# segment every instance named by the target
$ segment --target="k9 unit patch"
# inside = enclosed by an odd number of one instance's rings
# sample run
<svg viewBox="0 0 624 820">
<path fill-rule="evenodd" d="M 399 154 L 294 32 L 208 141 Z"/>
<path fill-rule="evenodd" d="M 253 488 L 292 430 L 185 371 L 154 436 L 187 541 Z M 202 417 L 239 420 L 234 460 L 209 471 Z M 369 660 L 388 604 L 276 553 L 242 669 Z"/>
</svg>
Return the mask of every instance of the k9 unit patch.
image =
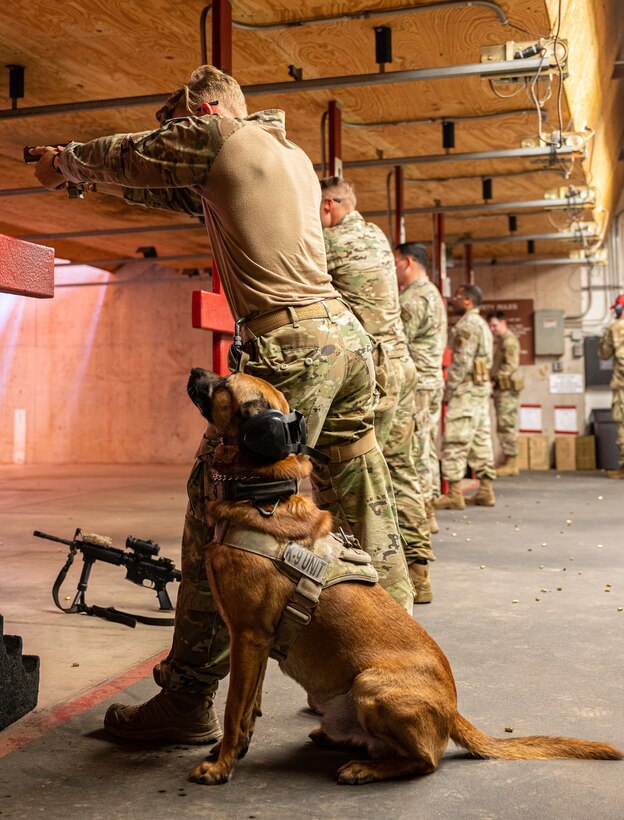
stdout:
<svg viewBox="0 0 624 820">
<path fill-rule="evenodd" d="M 286 548 L 283 557 L 285 563 L 294 568 L 307 577 L 322 583 L 329 563 L 307 549 L 294 542 L 290 542 Z"/>
</svg>

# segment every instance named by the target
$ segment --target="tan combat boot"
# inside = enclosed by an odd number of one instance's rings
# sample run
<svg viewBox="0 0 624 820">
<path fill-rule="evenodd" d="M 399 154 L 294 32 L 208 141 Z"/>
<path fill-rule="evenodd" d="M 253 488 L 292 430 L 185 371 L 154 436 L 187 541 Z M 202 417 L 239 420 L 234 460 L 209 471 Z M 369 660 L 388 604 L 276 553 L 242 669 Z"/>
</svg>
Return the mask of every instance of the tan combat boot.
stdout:
<svg viewBox="0 0 624 820">
<path fill-rule="evenodd" d="M 439 526 L 435 515 L 435 511 L 434 500 L 426 501 L 426 511 L 431 534 L 435 534 L 439 532 Z"/>
<path fill-rule="evenodd" d="M 107 711 L 104 720 L 104 727 L 108 732 L 116 737 L 132 741 L 163 743 L 206 744 L 215 742 L 221 739 L 222 733 L 214 708 L 212 695 L 162 690 L 150 700 L 140 705 L 113 704 Z"/>
<path fill-rule="evenodd" d="M 414 604 L 424 604 L 432 602 L 432 590 L 429 569 L 429 564 L 410 563 L 408 567 L 410 576 L 415 589 L 415 593 Z"/>
<path fill-rule="evenodd" d="M 470 505 L 484 506 L 491 507 L 495 506 L 495 495 L 493 489 L 493 480 L 488 478 L 480 478 L 480 487 L 475 495 L 466 499 L 466 503 Z"/>
<path fill-rule="evenodd" d="M 496 468 L 497 477 L 508 476 L 514 476 L 519 475 L 520 471 L 517 456 L 506 456 L 503 464 Z"/>
<path fill-rule="evenodd" d="M 607 477 L 611 479 L 624 479 L 624 464 L 615 470 L 607 470 Z"/>
<path fill-rule="evenodd" d="M 465 504 L 464 497 L 461 490 L 461 482 L 449 482 L 447 493 L 436 498 L 434 502 L 434 509 L 438 510 L 443 509 L 460 510 L 465 508 Z"/>
</svg>

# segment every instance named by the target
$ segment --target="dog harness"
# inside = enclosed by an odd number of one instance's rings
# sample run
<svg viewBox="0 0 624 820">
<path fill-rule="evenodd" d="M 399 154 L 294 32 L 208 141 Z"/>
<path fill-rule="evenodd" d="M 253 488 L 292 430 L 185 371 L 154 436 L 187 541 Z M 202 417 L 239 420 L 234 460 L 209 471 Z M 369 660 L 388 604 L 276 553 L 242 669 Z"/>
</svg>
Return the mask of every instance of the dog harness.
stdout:
<svg viewBox="0 0 624 820">
<path fill-rule="evenodd" d="M 378 576 L 368 554 L 354 545 L 357 541 L 343 532 L 330 534 L 317 540 L 309 550 L 296 542 L 277 538 L 269 534 L 220 521 L 215 530 L 215 541 L 223 545 L 257 554 L 273 561 L 277 569 L 296 584 L 292 597 L 286 605 L 279 622 L 270 653 L 270 657 L 283 662 L 304 627 L 308 625 L 323 590 L 340 582 L 361 582 L 372 584 L 378 582 Z"/>
</svg>

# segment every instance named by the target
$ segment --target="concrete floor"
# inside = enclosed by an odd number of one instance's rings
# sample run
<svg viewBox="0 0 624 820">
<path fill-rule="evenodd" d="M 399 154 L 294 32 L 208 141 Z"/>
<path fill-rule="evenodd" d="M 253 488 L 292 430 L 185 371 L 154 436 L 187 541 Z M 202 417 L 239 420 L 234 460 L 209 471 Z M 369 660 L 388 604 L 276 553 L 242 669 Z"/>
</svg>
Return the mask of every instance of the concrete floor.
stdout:
<svg viewBox="0 0 624 820">
<path fill-rule="evenodd" d="M 157 691 L 148 674 L 154 659 L 169 648 L 171 629 L 139 626 L 134 630 L 94 618 L 62 614 L 53 607 L 49 589 L 66 556 L 64 547 L 31 537 L 34 528 L 70 538 L 76 526 L 113 536 L 115 546 L 122 546 L 128 533 L 161 542 L 161 552 L 179 562 L 179 535 L 184 511 L 186 467 L 0 467 L 0 612 L 5 616 L 5 632 L 22 635 L 26 652 L 42 656 L 40 703 L 34 712 L 0 733 L 0 816 L 15 818 L 126 818 L 162 816 L 233 818 L 346 818 L 386 814 L 395 818 L 622 818 L 623 763 L 594 761 L 505 762 L 471 760 L 451 744 L 437 773 L 427 778 L 354 787 L 337 787 L 333 772 L 353 754 L 319 750 L 306 740 L 316 721 L 304 711 L 305 694 L 272 663 L 265 684 L 264 711 L 248 754 L 228 785 L 210 788 L 188 783 L 185 776 L 202 757 L 202 749 L 185 747 L 124 747 L 107 738 L 100 728 L 105 709 L 113 701 L 141 702 Z M 447 653 L 455 674 L 461 712 L 484 731 L 504 737 L 507 726 L 516 734 L 561 734 L 624 744 L 622 635 L 624 630 L 624 541 L 621 524 L 624 486 L 596 474 L 550 472 L 497 481 L 498 507 L 440 514 L 441 533 L 434 539 L 438 561 L 433 567 L 435 603 L 417 608 L 415 614 Z M 124 582 L 122 569 L 96 565 L 88 602 L 157 614 L 155 594 Z"/>
</svg>

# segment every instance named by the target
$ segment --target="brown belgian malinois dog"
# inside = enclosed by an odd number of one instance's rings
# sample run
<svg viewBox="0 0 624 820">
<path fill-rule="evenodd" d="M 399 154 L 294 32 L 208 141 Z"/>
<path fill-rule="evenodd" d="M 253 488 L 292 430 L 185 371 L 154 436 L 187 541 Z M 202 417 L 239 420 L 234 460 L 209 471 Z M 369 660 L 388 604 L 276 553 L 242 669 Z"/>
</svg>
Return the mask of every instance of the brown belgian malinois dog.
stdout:
<svg viewBox="0 0 624 820">
<path fill-rule="evenodd" d="M 345 582 L 323 590 L 310 622 L 300 634 L 279 668 L 303 686 L 321 716 L 321 726 L 309 735 L 313 741 L 325 745 L 366 747 L 370 758 L 348 762 L 337 771 L 339 783 L 359 784 L 403 776 L 432 774 L 450 739 L 480 758 L 523 759 L 575 758 L 620 760 L 624 754 L 611 744 L 568 738 L 540 736 L 504 739 L 487 736 L 458 714 L 455 682 L 447 658 L 431 637 L 377 584 Z M 296 585 L 266 557 L 214 542 L 206 547 L 207 572 L 214 596 L 231 638 L 230 680 L 224 719 L 224 736 L 211 758 L 195 768 L 190 779 L 205 785 L 227 782 L 237 760 L 246 753 L 260 709 L 262 683 L 277 625 Z M 311 464 L 304 455 L 290 455 L 275 463 L 257 463 L 235 445 L 240 427 L 253 415 L 271 409 L 290 413 L 283 394 L 262 380 L 240 373 L 224 378 L 200 369 L 193 369 L 188 387 L 189 395 L 222 440 L 216 450 L 214 472 L 231 478 L 254 476 L 263 481 L 302 479 L 311 473 Z M 208 512 L 215 525 L 227 521 L 294 541 L 307 549 L 332 529 L 332 516 L 298 493 L 282 500 L 271 516 L 265 516 L 248 501 L 212 501 Z"/>
</svg>

